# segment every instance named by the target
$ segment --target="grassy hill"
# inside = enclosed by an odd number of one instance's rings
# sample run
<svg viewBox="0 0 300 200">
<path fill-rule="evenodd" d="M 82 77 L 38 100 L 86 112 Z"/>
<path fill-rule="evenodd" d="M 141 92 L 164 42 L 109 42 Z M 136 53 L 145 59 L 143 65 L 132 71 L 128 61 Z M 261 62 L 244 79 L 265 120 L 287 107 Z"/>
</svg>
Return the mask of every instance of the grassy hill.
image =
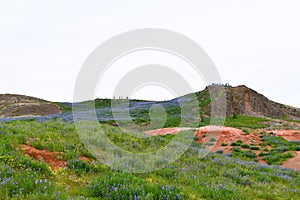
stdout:
<svg viewBox="0 0 300 200">
<path fill-rule="evenodd" d="M 209 86 L 201 91 L 170 100 L 161 102 L 138 100 L 129 100 L 129 106 L 127 106 L 127 100 L 117 99 L 96 99 L 92 101 L 82 102 L 73 105 L 84 107 L 91 104 L 90 108 L 95 108 L 99 122 L 111 124 L 116 124 L 115 120 L 120 121 L 132 120 L 139 125 L 146 125 L 150 123 L 149 111 L 151 107 L 160 106 L 165 110 L 167 117 L 164 127 L 174 127 L 180 125 L 180 117 L 182 113 L 181 106 L 192 111 L 197 105 L 199 108 L 199 115 L 202 119 L 196 126 L 208 124 L 211 114 L 211 95 L 210 90 L 215 90 L 219 88 L 226 92 L 226 97 L 222 103 L 226 104 L 226 116 L 231 117 L 235 115 L 263 118 L 283 119 L 282 120 L 300 122 L 300 109 L 274 102 L 268 99 L 264 96 L 245 86 L 230 87 L 220 86 Z M 61 118 L 66 121 L 73 121 L 72 107 L 72 103 L 55 103 L 46 101 L 36 98 L 18 95 L 0 95 L 0 122 L 11 120 L 18 116 L 17 120 L 35 118 L 36 120 L 43 121 L 55 118 Z M 114 112 L 121 114 L 124 107 L 128 107 L 130 115 L 130 119 L 118 119 L 113 115 L 111 107 L 113 101 L 115 107 Z M 199 120 L 194 118 L 197 114 L 190 115 L 190 124 L 184 124 L 192 126 L 193 122 Z M 90 110 L 83 110 L 82 111 L 85 120 L 89 120 L 88 117 Z M 192 100 L 194 95 L 198 101 L 198 105 Z M 9 118 L 8 120 L 1 117 Z"/>
</svg>

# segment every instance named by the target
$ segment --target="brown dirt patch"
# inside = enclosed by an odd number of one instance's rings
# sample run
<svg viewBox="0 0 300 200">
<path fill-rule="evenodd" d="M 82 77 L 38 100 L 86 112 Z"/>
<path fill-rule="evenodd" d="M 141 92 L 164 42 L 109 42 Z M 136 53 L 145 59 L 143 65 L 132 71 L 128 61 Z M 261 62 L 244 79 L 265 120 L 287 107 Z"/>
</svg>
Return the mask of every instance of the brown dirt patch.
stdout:
<svg viewBox="0 0 300 200">
<path fill-rule="evenodd" d="M 35 104 L 25 103 L 27 104 L 17 105 L 10 105 L 5 108 L 1 110 L 1 115 L 4 117 L 8 117 L 27 116 L 27 115 L 34 116 L 41 116 L 45 115 L 56 114 L 61 113 L 60 108 L 57 106 L 53 104 L 47 103 L 43 103 Z"/>
<path fill-rule="evenodd" d="M 61 154 L 62 153 L 56 152 L 51 152 L 44 150 L 39 150 L 26 144 L 22 144 L 20 145 L 27 155 L 37 160 L 41 160 L 42 159 L 45 163 L 49 164 L 52 168 L 56 169 L 57 168 L 61 168 L 65 166 L 66 165 L 66 161 L 58 159 L 57 156 Z"/>
</svg>

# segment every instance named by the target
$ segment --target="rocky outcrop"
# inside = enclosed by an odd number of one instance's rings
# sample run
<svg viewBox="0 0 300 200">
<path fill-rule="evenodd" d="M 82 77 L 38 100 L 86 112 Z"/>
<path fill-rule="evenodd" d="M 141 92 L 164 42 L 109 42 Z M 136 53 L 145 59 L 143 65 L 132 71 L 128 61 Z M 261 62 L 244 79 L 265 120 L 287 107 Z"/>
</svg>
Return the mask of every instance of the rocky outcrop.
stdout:
<svg viewBox="0 0 300 200">
<path fill-rule="evenodd" d="M 203 102 L 215 95 L 211 95 L 210 93 L 217 93 L 215 92 L 218 87 L 220 91 L 224 91 L 226 93 L 226 97 L 223 98 L 226 99 L 226 115 L 231 116 L 234 114 L 250 116 L 264 117 L 284 118 L 294 120 L 300 120 L 300 109 L 293 107 L 274 102 L 270 100 L 266 97 L 264 95 L 260 94 L 254 90 L 243 85 L 235 87 L 218 85 L 207 86 L 203 91 L 196 93 L 199 98 L 200 106 L 204 104 L 200 102 Z M 211 103 L 208 103 L 201 107 L 204 114 L 210 115 L 211 111 Z M 224 104 L 225 99 L 223 102 L 219 102 L 218 105 Z"/>
<path fill-rule="evenodd" d="M 295 119 L 296 120 L 300 118 L 300 109 L 274 102 L 270 100 L 263 95 L 243 85 L 242 86 L 232 87 L 226 87 L 227 105 L 227 115 L 231 115 L 235 113 L 243 115 L 256 116 L 263 116 L 279 118 Z"/>
</svg>

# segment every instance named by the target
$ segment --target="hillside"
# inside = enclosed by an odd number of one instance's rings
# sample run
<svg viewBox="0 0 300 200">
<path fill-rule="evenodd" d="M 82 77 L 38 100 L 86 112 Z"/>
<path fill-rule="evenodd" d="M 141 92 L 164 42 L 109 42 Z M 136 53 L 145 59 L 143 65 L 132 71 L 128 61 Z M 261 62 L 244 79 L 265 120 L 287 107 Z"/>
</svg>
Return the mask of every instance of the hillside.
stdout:
<svg viewBox="0 0 300 200">
<path fill-rule="evenodd" d="M 0 94 L 0 117 L 9 117 L 30 116 L 40 116 L 53 114 L 57 114 L 63 112 L 63 108 L 57 104 L 40 99 L 32 97 L 22 95 L 8 94 Z"/>
<path fill-rule="evenodd" d="M 300 109 L 293 107 L 274 102 L 268 99 L 268 98 L 252 89 L 242 85 L 237 87 L 225 86 L 208 86 L 202 91 L 196 93 L 200 102 L 201 107 L 205 114 L 210 115 L 210 101 L 207 100 L 210 98 L 209 89 L 216 87 L 223 87 L 226 92 L 226 115 L 231 117 L 234 113 L 239 115 L 261 117 L 269 117 L 283 119 L 296 120 L 300 120 Z"/>
</svg>

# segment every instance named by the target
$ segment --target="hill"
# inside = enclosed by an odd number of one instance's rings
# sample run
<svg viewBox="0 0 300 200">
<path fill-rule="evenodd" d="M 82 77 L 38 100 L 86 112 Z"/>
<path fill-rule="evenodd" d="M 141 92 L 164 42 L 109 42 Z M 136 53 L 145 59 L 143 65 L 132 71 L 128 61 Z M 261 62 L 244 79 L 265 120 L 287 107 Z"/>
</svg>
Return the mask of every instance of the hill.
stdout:
<svg viewBox="0 0 300 200">
<path fill-rule="evenodd" d="M 37 98 L 22 95 L 8 94 L 0 94 L 0 117 L 10 117 L 31 116 L 40 116 L 53 114 L 57 114 L 63 112 L 64 109 L 58 104 Z"/>
<path fill-rule="evenodd" d="M 210 98 L 209 90 L 215 87 L 222 87 L 226 92 L 226 115 L 231 116 L 235 114 L 247 116 L 264 117 L 269 117 L 283 119 L 296 120 L 300 120 L 300 109 L 275 102 L 269 99 L 263 95 L 259 93 L 254 90 L 243 85 L 235 87 L 227 86 L 216 86 L 212 85 L 207 87 L 202 91 L 196 93 L 197 96 L 200 102 L 201 107 L 205 114 L 210 115 L 210 111 L 211 107 Z"/>
<path fill-rule="evenodd" d="M 229 118 L 235 115 L 245 116 L 268 119 L 272 120 L 275 125 L 283 121 L 295 121 L 299 122 L 300 118 L 300 109 L 274 102 L 254 90 L 243 85 L 235 87 L 211 85 L 200 91 L 193 94 L 188 94 L 171 100 L 158 102 L 154 101 L 136 100 L 129 100 L 129 109 L 130 117 L 136 124 L 149 124 L 150 120 L 149 111 L 152 106 L 163 106 L 167 114 L 167 118 L 164 127 L 174 127 L 179 126 L 180 122 L 181 110 L 180 105 L 181 103 L 189 109 L 193 110 L 195 105 L 192 101 L 191 95 L 196 95 L 201 112 L 202 122 L 198 125 L 208 125 L 211 112 L 211 100 L 210 89 L 216 89 L 220 88 L 226 90 L 226 116 Z M 19 95 L 0 95 L 0 120 L 10 120 L 6 118 L 18 117 L 18 119 L 23 116 L 33 116 L 41 121 L 49 120 L 54 117 L 62 118 L 66 121 L 73 121 L 72 107 L 72 103 L 56 103 L 50 102 L 36 98 Z M 115 108 L 113 112 L 122 112 L 122 108 L 127 107 L 127 100 L 119 99 L 97 99 L 85 102 L 75 104 L 84 107 L 89 104 L 95 106 L 99 122 L 115 125 L 115 120 L 130 120 L 128 116 L 117 119 L 112 113 L 111 102 L 114 101 Z M 82 112 L 87 112 L 81 116 L 88 117 L 90 111 L 82 109 Z M 119 113 L 118 116 L 122 115 Z"/>
</svg>

